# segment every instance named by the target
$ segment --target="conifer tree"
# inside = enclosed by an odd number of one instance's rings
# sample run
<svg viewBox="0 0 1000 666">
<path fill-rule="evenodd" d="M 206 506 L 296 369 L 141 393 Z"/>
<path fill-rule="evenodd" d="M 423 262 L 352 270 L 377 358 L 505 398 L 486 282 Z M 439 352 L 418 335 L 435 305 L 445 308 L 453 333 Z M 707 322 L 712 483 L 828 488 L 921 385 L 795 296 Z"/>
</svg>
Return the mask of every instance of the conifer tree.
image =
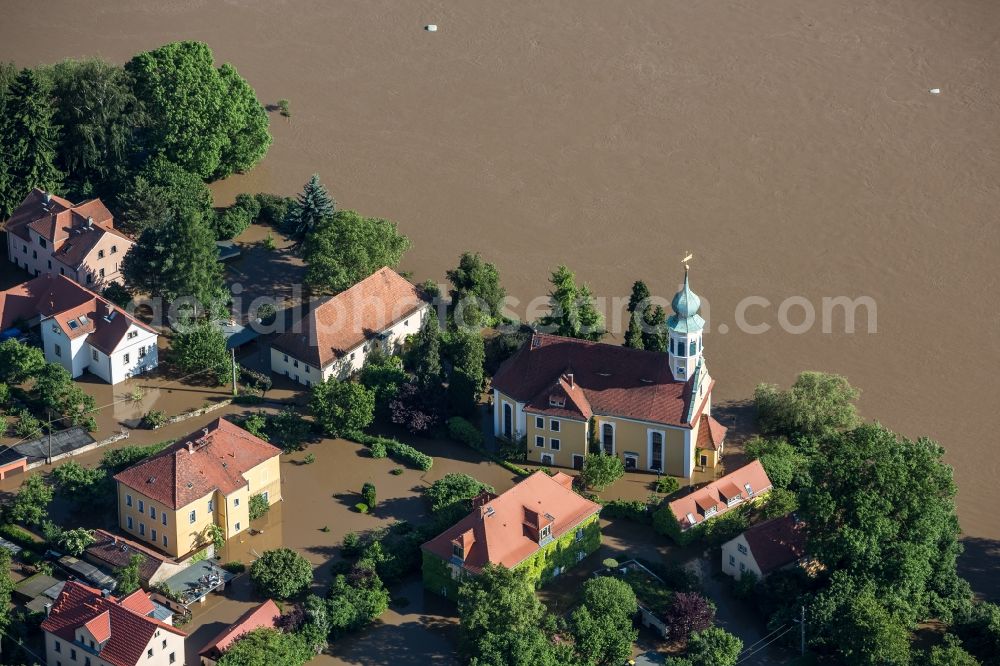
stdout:
<svg viewBox="0 0 1000 666">
<path fill-rule="evenodd" d="M 645 349 L 644 344 L 642 326 L 640 321 L 640 317 L 630 312 L 629 326 L 625 336 L 624 346 L 628 348 L 639 349 Z"/>
<path fill-rule="evenodd" d="M 420 329 L 415 338 L 415 342 L 411 355 L 417 382 L 421 389 L 431 395 L 438 393 L 441 388 L 443 372 L 441 362 L 441 337 L 439 323 L 433 313 L 425 317 Z"/>
<path fill-rule="evenodd" d="M 644 313 L 648 305 L 648 301 L 650 297 L 650 292 L 647 286 L 643 281 L 639 280 L 634 282 L 628 306 L 628 313 L 633 314 L 639 309 Z"/>
<path fill-rule="evenodd" d="M 540 325 L 552 328 L 557 335 L 590 340 L 599 340 L 603 335 L 603 318 L 594 305 L 592 294 L 587 286 L 578 287 L 573 273 L 565 265 L 559 265 L 549 278 L 554 290 L 550 291 L 550 314 L 541 318 Z"/>
<path fill-rule="evenodd" d="M 301 193 L 298 197 L 295 205 L 289 209 L 285 222 L 286 229 L 300 242 L 322 222 L 333 217 L 336 210 L 336 203 L 320 180 L 318 174 L 313 174 Z"/>
<path fill-rule="evenodd" d="M 46 191 L 53 191 L 60 186 L 63 176 L 56 165 L 56 149 L 59 131 L 53 120 L 54 111 L 43 83 L 38 75 L 30 69 L 23 69 L 10 85 L 0 108 L 0 187 L 0 217 L 8 217 L 33 187 L 37 187 Z"/>
<path fill-rule="evenodd" d="M 648 350 L 664 352 L 667 351 L 668 339 L 668 335 L 666 329 L 666 313 L 662 305 L 647 311 L 643 318 L 644 320 L 646 331 L 642 333 L 643 343 L 643 348 Z"/>
</svg>

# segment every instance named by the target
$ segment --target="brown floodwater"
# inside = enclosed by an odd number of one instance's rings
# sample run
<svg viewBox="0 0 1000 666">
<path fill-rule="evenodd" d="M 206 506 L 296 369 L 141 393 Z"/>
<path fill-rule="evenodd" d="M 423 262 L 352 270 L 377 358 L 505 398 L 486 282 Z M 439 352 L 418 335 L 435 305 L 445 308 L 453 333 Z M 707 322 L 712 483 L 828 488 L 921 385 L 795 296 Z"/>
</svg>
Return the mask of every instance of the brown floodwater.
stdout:
<svg viewBox="0 0 1000 666">
<path fill-rule="evenodd" d="M 523 304 L 545 293 L 548 271 L 565 262 L 601 296 L 625 296 L 633 279 L 642 278 L 659 294 L 670 296 L 680 278 L 680 257 L 692 251 L 693 286 L 712 306 L 707 348 L 719 403 L 744 401 L 759 381 L 787 384 L 804 368 L 842 373 L 863 390 L 862 413 L 910 436 L 929 435 L 945 445 L 959 485 L 958 511 L 970 547 L 969 572 L 981 574 L 996 562 L 1000 525 L 992 505 L 1000 458 L 995 452 L 1000 359 L 998 185 L 1000 81 L 1000 4 L 987 0 L 687 1 L 679 0 L 512 2 L 265 1 L 91 2 L 7 0 L 0 11 L 0 56 L 24 66 L 95 54 L 121 62 L 134 53 L 176 39 L 204 39 L 220 61 L 233 61 L 266 103 L 291 99 L 291 119 L 272 114 L 273 148 L 255 171 L 213 186 L 220 204 L 244 190 L 292 194 L 317 171 L 343 206 L 396 220 L 414 242 L 402 265 L 418 279 L 441 278 L 463 249 L 480 250 L 498 264 L 509 292 Z M 846 334 L 840 318 L 826 334 L 819 323 L 801 335 L 778 331 L 778 303 L 799 295 L 820 311 L 822 297 L 870 296 L 877 304 L 877 333 Z M 736 331 L 736 305 L 747 296 L 765 297 L 773 306 L 751 309 L 750 319 L 773 324 L 770 332 L 754 335 Z M 800 323 L 803 310 L 792 308 L 789 319 Z"/>
</svg>

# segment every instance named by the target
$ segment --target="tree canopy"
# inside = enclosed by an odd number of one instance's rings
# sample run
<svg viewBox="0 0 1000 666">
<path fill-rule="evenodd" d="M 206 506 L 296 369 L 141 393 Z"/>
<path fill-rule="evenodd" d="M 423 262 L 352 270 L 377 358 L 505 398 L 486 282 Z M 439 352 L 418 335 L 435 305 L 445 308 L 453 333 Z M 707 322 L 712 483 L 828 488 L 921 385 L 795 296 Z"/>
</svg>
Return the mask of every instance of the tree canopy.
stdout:
<svg viewBox="0 0 1000 666">
<path fill-rule="evenodd" d="M 0 342 L 0 382 L 10 385 L 19 385 L 36 376 L 46 365 L 44 354 L 41 349 L 24 344 L 13 338 Z"/>
<path fill-rule="evenodd" d="M 588 580 L 584 583 L 582 605 L 571 616 L 570 624 L 577 654 L 584 665 L 622 665 L 631 654 L 638 632 L 634 627 L 634 618 L 638 610 L 636 596 L 629 584 L 617 578 L 606 576 Z"/>
<path fill-rule="evenodd" d="M 8 517 L 15 522 L 31 525 L 40 525 L 48 516 L 48 507 L 52 500 L 54 495 L 52 487 L 47 483 L 41 475 L 36 473 L 28 476 L 19 488 L 7 510 Z"/>
<path fill-rule="evenodd" d="M 273 550 L 266 550 L 250 567 L 250 577 L 259 593 L 266 597 L 285 600 L 293 597 L 306 590 L 313 580 L 312 567 L 308 561 L 293 550 L 286 548 L 280 548 Z"/>
<path fill-rule="evenodd" d="M 375 403 L 375 395 L 374 391 L 359 383 L 351 381 L 341 381 L 333 376 L 325 381 L 314 385 L 310 401 L 310 409 L 318 422 L 329 435 L 336 436 L 350 432 L 361 431 L 371 423 L 374 417 Z"/>
<path fill-rule="evenodd" d="M 24 69 L 17 75 L 0 101 L 0 154 L 3 158 L 0 162 L 0 218 L 7 218 L 34 187 L 52 192 L 60 188 L 64 175 L 55 164 L 59 129 L 54 120 L 54 110 L 50 102 L 47 87 L 39 74 L 29 69 Z"/>
<path fill-rule="evenodd" d="M 850 385 L 846 378 L 839 375 L 816 372 L 802 372 L 790 388 L 784 392 L 776 386 L 767 384 L 758 385 L 754 394 L 758 423 L 763 433 L 783 435 L 793 438 L 820 437 L 855 426 L 859 421 L 854 403 L 861 392 Z"/>
<path fill-rule="evenodd" d="M 609 455 L 602 451 L 596 454 L 587 454 L 579 478 L 584 487 L 600 490 L 620 479 L 624 474 L 624 466 L 622 460 L 616 456 Z"/>
<path fill-rule="evenodd" d="M 398 231 L 395 223 L 381 218 L 365 217 L 354 211 L 342 210 L 323 220 L 305 238 L 304 258 L 307 265 L 305 281 L 312 288 L 320 292 L 338 292 L 346 289 L 384 267 L 395 268 L 410 245 L 409 239 Z"/>
<path fill-rule="evenodd" d="M 214 218 L 212 194 L 199 175 L 190 172 L 160 155 L 151 159 L 132 177 L 118 197 L 121 214 L 117 222 L 124 229 L 132 233 L 139 234 L 151 227 L 158 227 L 167 223 L 174 217 L 198 215 L 204 220 L 210 220 Z"/>
<path fill-rule="evenodd" d="M 218 666 L 300 666 L 316 655 L 313 651 L 299 635 L 268 627 L 261 627 L 241 636 L 227 648 L 218 662 Z"/>
<path fill-rule="evenodd" d="M 495 493 L 494 488 L 469 475 L 462 473 L 449 473 L 424 489 L 424 497 L 429 503 L 432 512 L 444 516 L 440 522 L 451 524 L 457 521 L 472 509 L 470 500 L 484 492 Z"/>
<path fill-rule="evenodd" d="M 479 253 L 464 252 L 460 258 L 458 266 L 454 269 L 447 271 L 446 275 L 452 286 L 450 292 L 452 313 L 458 325 L 474 327 L 488 326 L 498 323 L 502 316 L 502 308 L 506 293 L 500 282 L 499 272 L 494 264 L 484 261 Z"/>
<path fill-rule="evenodd" d="M 331 219 L 336 211 L 336 202 L 329 194 L 327 189 L 320 181 L 318 174 L 313 174 L 310 179 L 305 185 L 294 204 L 289 207 L 284 220 L 284 227 L 292 237 L 302 241 L 323 222 Z"/>
<path fill-rule="evenodd" d="M 588 286 L 578 286 L 574 275 L 565 265 L 559 265 L 551 275 L 550 282 L 553 288 L 550 294 L 550 313 L 540 319 L 540 324 L 558 335 L 589 340 L 600 340 L 605 331 L 603 317 L 596 308 L 593 296 Z"/>
<path fill-rule="evenodd" d="M 250 168 L 263 157 L 271 142 L 265 111 L 256 98 L 252 89 L 228 64 L 216 70 L 211 50 L 203 42 L 183 41 L 168 44 L 137 55 L 124 66 L 133 79 L 135 93 L 146 119 L 143 129 L 149 151 L 154 155 L 161 155 L 204 179 L 221 177 Z"/>
<path fill-rule="evenodd" d="M 225 337 L 220 328 L 212 322 L 202 322 L 195 325 L 187 327 L 174 338 L 171 347 L 171 359 L 185 373 L 200 373 L 200 377 L 211 379 L 216 385 L 223 384 L 230 377 L 231 359 L 226 343 Z"/>
</svg>

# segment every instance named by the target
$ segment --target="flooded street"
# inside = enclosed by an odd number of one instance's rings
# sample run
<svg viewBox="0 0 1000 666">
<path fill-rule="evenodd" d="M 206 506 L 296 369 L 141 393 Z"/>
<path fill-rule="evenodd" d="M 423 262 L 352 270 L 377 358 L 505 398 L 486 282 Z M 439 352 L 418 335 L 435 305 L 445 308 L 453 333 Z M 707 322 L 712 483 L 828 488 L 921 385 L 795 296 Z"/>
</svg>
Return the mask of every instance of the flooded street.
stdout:
<svg viewBox="0 0 1000 666">
<path fill-rule="evenodd" d="M 961 565 L 978 590 L 1000 598 L 996 576 L 988 572 L 1000 559 L 1000 524 L 991 501 L 1000 467 L 996 446 L 1000 353 L 1000 224 L 999 42 L 1000 4 L 989 1 L 847 0 L 837 3 L 808 0 L 607 3 L 594 0 L 496 3 L 380 0 L 321 2 L 95 0 L 90 2 L 6 0 L 2 10 L 0 57 L 24 66 L 95 54 L 121 63 L 136 52 L 176 39 L 202 39 L 254 85 L 264 103 L 290 99 L 292 118 L 272 114 L 273 148 L 255 171 L 213 186 L 220 205 L 244 190 L 295 194 L 312 172 L 318 172 L 342 206 L 395 220 L 414 243 L 401 265 L 418 281 L 442 278 L 463 250 L 479 250 L 498 265 L 517 312 L 547 292 L 547 275 L 558 262 L 567 264 L 602 297 L 627 297 L 632 280 L 645 279 L 655 293 L 670 296 L 681 276 L 679 258 L 693 251 L 692 284 L 711 310 L 706 352 L 720 404 L 746 401 L 759 381 L 787 384 L 804 368 L 842 373 L 863 390 L 862 413 L 908 435 L 939 439 L 956 471 L 959 513 L 969 552 Z M 869 334 L 863 309 L 852 335 L 838 310 L 822 328 L 822 298 L 870 296 L 877 306 L 877 332 Z M 352 467 L 321 475 L 319 462 L 292 472 L 341 494 L 365 481 Z M 818 315 L 800 334 L 779 328 L 780 303 L 800 296 Z M 748 310 L 747 320 L 771 326 L 760 335 L 738 331 L 737 305 L 751 295 L 768 301 Z M 400 499 L 386 510 L 404 516 L 413 506 L 396 484 L 418 483 L 411 472 L 379 482 Z M 326 519 L 320 506 L 299 526 L 282 530 L 318 529 Z M 801 300 L 784 314 L 796 325 L 804 320 Z M 345 527 L 330 523 L 330 544 Z M 271 288 L 288 289 L 277 276 Z"/>
</svg>

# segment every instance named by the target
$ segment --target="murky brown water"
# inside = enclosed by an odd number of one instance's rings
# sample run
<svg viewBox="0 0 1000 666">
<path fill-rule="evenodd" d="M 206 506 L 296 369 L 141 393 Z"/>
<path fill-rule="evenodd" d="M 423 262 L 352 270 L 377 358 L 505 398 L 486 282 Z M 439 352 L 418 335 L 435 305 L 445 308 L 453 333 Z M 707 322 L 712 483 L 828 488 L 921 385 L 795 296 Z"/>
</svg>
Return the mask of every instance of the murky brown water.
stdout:
<svg viewBox="0 0 1000 666">
<path fill-rule="evenodd" d="M 693 287 L 711 302 L 713 328 L 707 350 L 721 402 L 745 400 L 759 380 L 786 384 L 803 368 L 840 372 L 864 389 L 863 413 L 907 434 L 932 436 L 946 445 L 960 486 L 959 507 L 963 528 L 975 542 L 979 569 L 1000 538 L 992 497 L 1000 465 L 995 449 L 1000 292 L 997 288 L 1000 133 L 997 129 L 1000 4 L 986 0 L 851 0 L 835 3 L 806 0 L 690 2 L 671 0 L 618 3 L 572 0 L 544 3 L 263 1 L 89 2 L 7 0 L 0 15 L 0 57 L 27 66 L 71 56 L 100 55 L 122 62 L 136 51 L 181 38 L 202 39 L 250 80 L 265 103 L 290 98 L 293 118 L 272 117 L 275 146 L 257 170 L 214 187 L 220 203 L 243 191 L 296 192 L 312 172 L 319 172 L 343 205 L 397 220 L 414 243 L 403 265 L 418 279 L 441 278 L 463 249 L 479 249 L 498 263 L 510 293 L 525 302 L 545 292 L 548 270 L 566 262 L 600 294 L 624 296 L 636 277 L 667 296 L 676 287 L 684 251 L 695 252 Z M 750 294 L 767 297 L 774 307 L 754 310 L 751 318 L 775 324 L 778 302 L 801 294 L 817 307 L 824 296 L 872 296 L 878 305 L 878 334 L 833 334 L 735 333 L 736 303 Z M 440 27 L 433 35 L 420 28 L 431 21 Z"/>
</svg>

